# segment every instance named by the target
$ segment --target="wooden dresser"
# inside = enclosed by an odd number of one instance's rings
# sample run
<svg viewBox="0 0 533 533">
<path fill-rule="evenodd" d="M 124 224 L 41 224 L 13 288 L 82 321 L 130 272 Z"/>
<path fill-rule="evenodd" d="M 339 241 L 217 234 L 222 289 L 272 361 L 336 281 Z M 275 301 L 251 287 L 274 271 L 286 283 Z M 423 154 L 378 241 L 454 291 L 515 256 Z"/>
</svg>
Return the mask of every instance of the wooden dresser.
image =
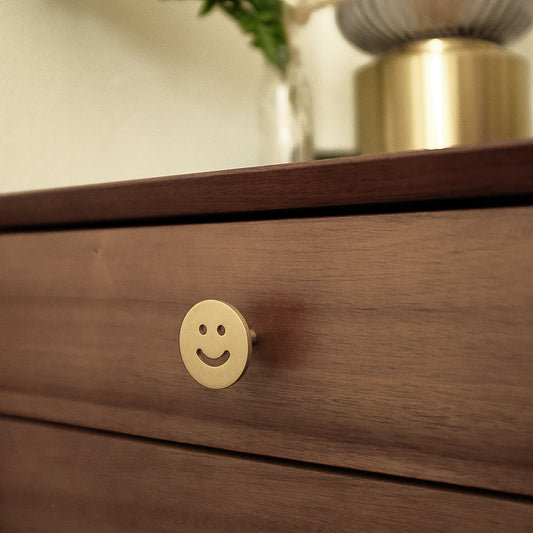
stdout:
<svg viewBox="0 0 533 533">
<path fill-rule="evenodd" d="M 352 158 L 108 184 L 0 196 L 0 532 L 163 531 L 533 531 L 533 142 Z M 178 344 L 179 326 L 192 304 L 211 297 L 236 305 L 259 335 L 246 375 L 231 388 L 207 390 L 190 377 L 181 360 Z"/>
</svg>

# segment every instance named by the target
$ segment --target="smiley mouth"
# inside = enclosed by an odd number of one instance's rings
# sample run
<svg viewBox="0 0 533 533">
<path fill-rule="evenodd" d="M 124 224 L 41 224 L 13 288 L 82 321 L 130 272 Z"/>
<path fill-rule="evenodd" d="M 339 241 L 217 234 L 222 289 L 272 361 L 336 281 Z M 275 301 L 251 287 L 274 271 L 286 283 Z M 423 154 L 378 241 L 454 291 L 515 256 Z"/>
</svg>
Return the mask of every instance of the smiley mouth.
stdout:
<svg viewBox="0 0 533 533">
<path fill-rule="evenodd" d="M 228 350 L 225 350 L 219 357 L 213 358 L 206 356 L 204 352 L 200 349 L 197 349 L 197 354 L 201 361 L 207 365 L 213 367 L 217 367 L 223 365 L 229 359 L 230 353 Z"/>
</svg>

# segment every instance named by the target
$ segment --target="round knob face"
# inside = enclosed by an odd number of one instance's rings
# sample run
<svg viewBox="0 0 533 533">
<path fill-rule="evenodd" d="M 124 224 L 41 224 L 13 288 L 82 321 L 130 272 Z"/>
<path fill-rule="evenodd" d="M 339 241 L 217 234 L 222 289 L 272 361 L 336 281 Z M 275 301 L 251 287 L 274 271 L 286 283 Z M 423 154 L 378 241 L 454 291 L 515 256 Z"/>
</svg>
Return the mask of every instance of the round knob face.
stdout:
<svg viewBox="0 0 533 533">
<path fill-rule="evenodd" d="M 252 340 L 251 333 L 244 318 L 238 310 L 229 304 L 216 300 L 205 300 L 194 305 L 185 316 L 181 326 L 179 340 L 180 350 L 183 361 L 190 375 L 199 383 L 209 388 L 218 389 L 228 387 L 237 381 L 245 371 L 251 354 Z"/>
</svg>

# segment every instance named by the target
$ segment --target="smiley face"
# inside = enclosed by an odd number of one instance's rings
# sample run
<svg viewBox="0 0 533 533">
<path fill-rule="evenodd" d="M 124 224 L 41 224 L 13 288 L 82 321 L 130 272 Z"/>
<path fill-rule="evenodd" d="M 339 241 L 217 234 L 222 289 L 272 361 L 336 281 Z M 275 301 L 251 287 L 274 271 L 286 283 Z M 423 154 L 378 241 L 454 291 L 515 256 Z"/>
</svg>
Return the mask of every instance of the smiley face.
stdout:
<svg viewBox="0 0 533 533">
<path fill-rule="evenodd" d="M 179 341 L 182 359 L 188 371 L 195 380 L 206 387 L 218 389 L 230 386 L 239 379 L 247 367 L 251 351 L 252 341 L 250 331 L 244 318 L 237 309 L 227 303 L 216 300 L 205 300 L 193 306 L 186 315 L 181 325 Z"/>
</svg>

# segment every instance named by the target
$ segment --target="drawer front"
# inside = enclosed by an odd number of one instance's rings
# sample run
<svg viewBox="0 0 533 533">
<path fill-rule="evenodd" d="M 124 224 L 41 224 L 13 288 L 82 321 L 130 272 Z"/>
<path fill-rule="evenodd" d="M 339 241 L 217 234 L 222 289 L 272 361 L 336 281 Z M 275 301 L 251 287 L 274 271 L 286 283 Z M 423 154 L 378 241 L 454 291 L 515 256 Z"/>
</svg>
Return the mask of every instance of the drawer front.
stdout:
<svg viewBox="0 0 533 533">
<path fill-rule="evenodd" d="M 357 475 L 217 453 L 148 441 L 18 421 L 0 419 L 0 530 L 5 531 L 59 532 L 84 531 L 246 531 L 414 531 L 529 531 L 533 518 L 533 504 L 483 495 Z"/>
<path fill-rule="evenodd" d="M 220 448 L 533 495 L 533 208 L 498 209 L 233 223 L 9 234 L 0 235 L 0 412 Z M 232 387 L 221 390 L 204 389 L 188 375 L 178 352 L 178 327 L 190 306 L 206 298 L 222 299 L 238 307 L 259 335 L 246 376 Z"/>
</svg>

